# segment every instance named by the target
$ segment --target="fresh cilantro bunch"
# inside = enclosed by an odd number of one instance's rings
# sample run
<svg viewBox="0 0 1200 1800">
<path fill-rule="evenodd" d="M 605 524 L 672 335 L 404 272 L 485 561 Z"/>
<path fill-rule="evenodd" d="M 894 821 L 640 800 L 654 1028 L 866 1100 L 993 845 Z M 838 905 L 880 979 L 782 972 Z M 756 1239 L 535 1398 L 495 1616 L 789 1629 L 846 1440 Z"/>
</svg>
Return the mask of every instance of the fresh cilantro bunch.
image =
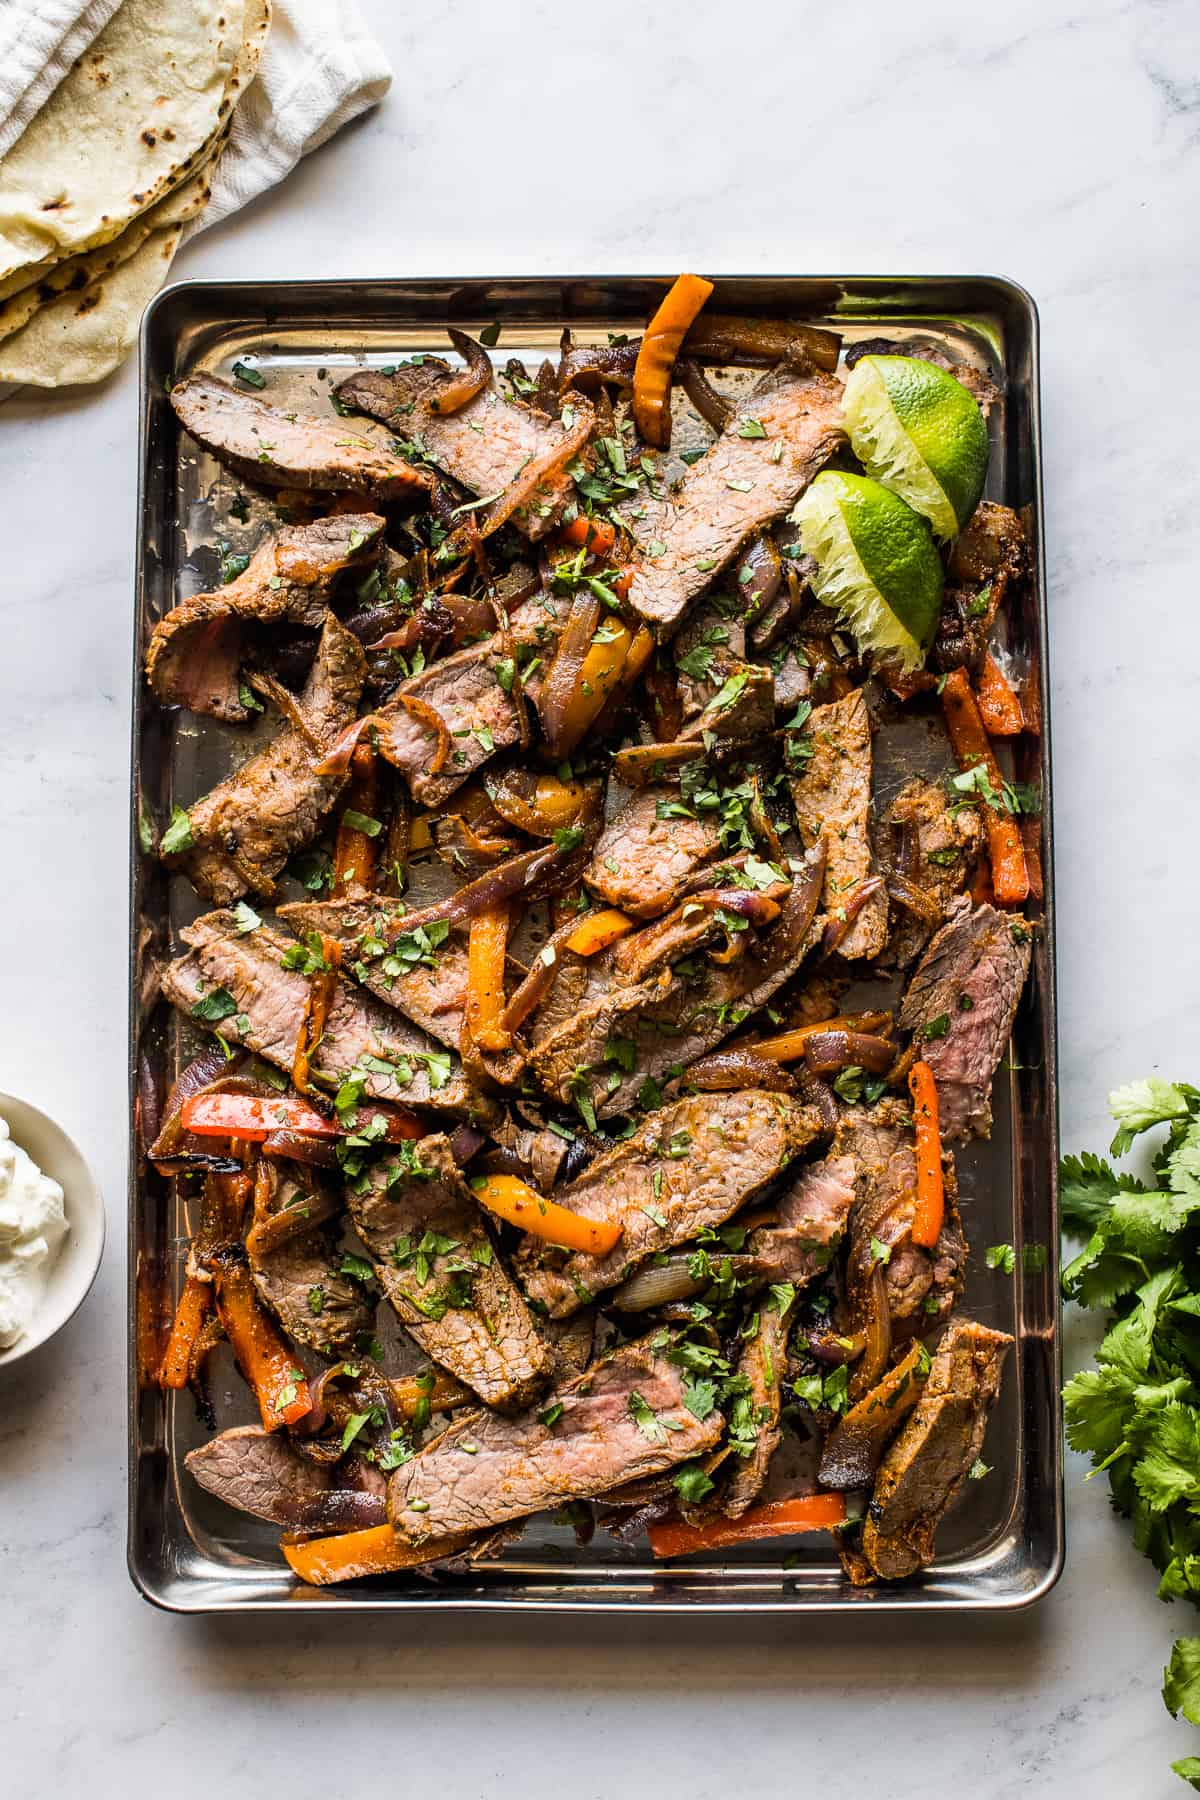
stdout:
<svg viewBox="0 0 1200 1800">
<path fill-rule="evenodd" d="M 1063 1272 L 1064 1292 L 1083 1306 L 1109 1311 L 1108 1328 L 1096 1354 L 1096 1366 L 1073 1377 L 1064 1390 L 1067 1439 L 1108 1475 L 1114 1507 L 1132 1520 L 1134 1542 L 1160 1572 L 1159 1594 L 1165 1601 L 1184 1596 L 1200 1604 L 1200 1089 L 1151 1077 L 1115 1090 L 1108 1102 L 1118 1128 L 1109 1155 L 1123 1158 L 1141 1132 L 1165 1125 L 1167 1136 L 1152 1159 L 1153 1186 L 1091 1154 L 1063 1159 L 1060 1182 L 1064 1225 L 1088 1242 Z M 1164 1678 L 1163 1699 L 1170 1711 L 1200 1725 L 1200 1635 L 1177 1640 Z M 1200 1792 L 1200 1757 L 1186 1757 L 1172 1767 Z"/>
</svg>

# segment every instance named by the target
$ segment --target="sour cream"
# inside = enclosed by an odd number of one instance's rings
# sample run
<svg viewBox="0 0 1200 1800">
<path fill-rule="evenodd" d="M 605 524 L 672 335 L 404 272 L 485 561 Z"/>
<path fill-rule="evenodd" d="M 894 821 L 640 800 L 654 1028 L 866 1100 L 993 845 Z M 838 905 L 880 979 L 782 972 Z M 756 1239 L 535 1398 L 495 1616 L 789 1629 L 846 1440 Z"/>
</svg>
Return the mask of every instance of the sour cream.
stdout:
<svg viewBox="0 0 1200 1800">
<path fill-rule="evenodd" d="M 59 1183 L 44 1174 L 22 1148 L 12 1142 L 7 1122 L 0 1117 L 0 1348 L 7 1349 L 16 1343 L 31 1324 L 43 1294 L 50 1271 L 69 1227 L 65 1216 L 63 1191 Z"/>
</svg>

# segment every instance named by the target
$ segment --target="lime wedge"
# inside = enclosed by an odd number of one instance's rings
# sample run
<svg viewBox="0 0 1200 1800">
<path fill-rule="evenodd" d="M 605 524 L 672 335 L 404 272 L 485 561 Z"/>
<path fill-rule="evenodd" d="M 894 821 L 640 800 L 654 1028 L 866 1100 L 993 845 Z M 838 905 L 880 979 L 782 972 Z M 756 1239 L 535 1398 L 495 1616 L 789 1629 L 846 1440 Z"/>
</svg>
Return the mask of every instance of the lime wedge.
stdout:
<svg viewBox="0 0 1200 1800">
<path fill-rule="evenodd" d="M 923 664 L 938 624 L 944 580 L 942 564 L 926 521 L 886 487 L 869 478 L 838 471 L 824 471 L 812 482 L 792 513 L 803 548 L 819 565 L 812 583 L 819 600 L 843 617 L 861 648 L 898 657 L 903 672 L 913 672 Z"/>
<path fill-rule="evenodd" d="M 888 486 L 929 521 L 936 535 L 946 540 L 958 534 L 976 508 L 983 491 L 988 461 L 987 425 L 973 396 L 950 373 L 920 358 L 889 355 L 867 355 L 856 364 L 845 386 L 844 409 L 852 447 L 867 473 Z"/>
</svg>

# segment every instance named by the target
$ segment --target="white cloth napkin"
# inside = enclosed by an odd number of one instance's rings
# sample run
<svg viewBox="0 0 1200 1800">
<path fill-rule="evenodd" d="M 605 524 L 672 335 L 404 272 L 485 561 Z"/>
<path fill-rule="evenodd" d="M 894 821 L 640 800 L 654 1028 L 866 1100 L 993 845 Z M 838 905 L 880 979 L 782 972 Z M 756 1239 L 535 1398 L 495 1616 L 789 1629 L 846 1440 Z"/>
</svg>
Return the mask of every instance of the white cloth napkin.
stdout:
<svg viewBox="0 0 1200 1800">
<path fill-rule="evenodd" d="M 97 36 L 117 9 L 119 0 L 0 0 L 0 156 L 10 148 L 79 56 Z"/>
<path fill-rule="evenodd" d="M 230 139 L 217 164 L 210 203 L 186 235 L 214 224 L 285 177 L 302 157 L 384 96 L 392 77 L 384 52 L 367 29 L 356 0 L 273 0 L 272 20 L 257 77 L 236 108 Z M 15 141 L 32 117 L 116 10 L 120 0 L 0 0 L 0 156 Z"/>
</svg>

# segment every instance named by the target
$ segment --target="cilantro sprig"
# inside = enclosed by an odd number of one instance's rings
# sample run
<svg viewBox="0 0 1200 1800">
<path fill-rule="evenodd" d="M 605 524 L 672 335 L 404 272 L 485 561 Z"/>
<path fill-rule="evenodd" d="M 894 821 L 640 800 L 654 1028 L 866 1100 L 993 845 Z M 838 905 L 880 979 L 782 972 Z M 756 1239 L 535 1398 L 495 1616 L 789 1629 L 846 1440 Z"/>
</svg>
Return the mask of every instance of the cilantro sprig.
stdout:
<svg viewBox="0 0 1200 1800">
<path fill-rule="evenodd" d="M 1159 1570 L 1159 1598 L 1200 1600 L 1200 1088 L 1152 1077 L 1118 1088 L 1108 1099 L 1117 1128 L 1109 1155 L 1124 1158 L 1141 1134 L 1156 1129 L 1164 1133 L 1148 1163 L 1153 1180 L 1145 1182 L 1094 1153 L 1064 1158 L 1059 1176 L 1065 1229 L 1087 1241 L 1063 1272 L 1066 1296 L 1108 1314 L 1106 1332 L 1096 1352 L 1095 1365 L 1073 1376 L 1064 1390 L 1067 1441 L 1107 1474 L 1114 1507 L 1131 1520 L 1134 1542 Z M 1200 1634 L 1178 1639 L 1164 1675 L 1163 1698 L 1170 1712 L 1200 1725 Z M 1186 1757 L 1172 1765 L 1181 1777 L 1200 1789 L 1200 1758 Z"/>
</svg>

